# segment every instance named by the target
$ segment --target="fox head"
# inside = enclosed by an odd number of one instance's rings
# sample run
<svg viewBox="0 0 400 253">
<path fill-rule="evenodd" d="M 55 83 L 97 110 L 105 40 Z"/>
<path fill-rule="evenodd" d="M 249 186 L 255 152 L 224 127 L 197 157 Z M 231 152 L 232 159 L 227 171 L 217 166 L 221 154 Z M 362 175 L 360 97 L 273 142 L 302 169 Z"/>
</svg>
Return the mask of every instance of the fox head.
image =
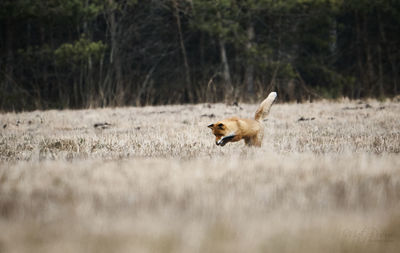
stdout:
<svg viewBox="0 0 400 253">
<path fill-rule="evenodd" d="M 234 134 L 230 133 L 228 128 L 227 125 L 221 122 L 216 122 L 218 123 L 208 125 L 208 126 L 212 131 L 216 138 L 216 145 L 219 145 L 224 146 L 227 142 L 232 141 L 232 140 L 235 136 Z"/>
</svg>

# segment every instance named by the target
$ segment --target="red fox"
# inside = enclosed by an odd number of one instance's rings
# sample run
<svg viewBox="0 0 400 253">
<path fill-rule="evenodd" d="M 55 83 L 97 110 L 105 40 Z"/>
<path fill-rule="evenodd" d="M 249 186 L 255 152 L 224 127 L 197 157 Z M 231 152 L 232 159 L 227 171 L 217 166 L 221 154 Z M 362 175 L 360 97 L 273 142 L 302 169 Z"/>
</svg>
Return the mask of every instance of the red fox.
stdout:
<svg viewBox="0 0 400 253">
<path fill-rule="evenodd" d="M 261 121 L 267 116 L 274 101 L 277 96 L 277 92 L 271 92 L 268 96 L 259 106 L 255 113 L 254 119 L 245 119 L 234 117 L 222 120 L 207 126 L 212 129 L 212 132 L 216 138 L 216 145 L 224 146 L 229 142 L 235 142 L 239 141 L 243 139 L 247 146 L 255 146 L 260 147 L 262 142 L 264 129 L 263 128 Z"/>
</svg>

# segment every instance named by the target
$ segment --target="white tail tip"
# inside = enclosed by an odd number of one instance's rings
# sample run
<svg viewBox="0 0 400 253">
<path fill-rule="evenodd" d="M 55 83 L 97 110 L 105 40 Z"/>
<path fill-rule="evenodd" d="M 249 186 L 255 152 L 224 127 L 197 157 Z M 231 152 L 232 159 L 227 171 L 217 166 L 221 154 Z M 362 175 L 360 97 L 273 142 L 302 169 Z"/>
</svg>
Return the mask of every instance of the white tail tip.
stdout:
<svg viewBox="0 0 400 253">
<path fill-rule="evenodd" d="M 271 92 L 268 96 L 268 98 L 272 98 L 275 99 L 277 97 L 277 93 L 275 92 Z"/>
</svg>

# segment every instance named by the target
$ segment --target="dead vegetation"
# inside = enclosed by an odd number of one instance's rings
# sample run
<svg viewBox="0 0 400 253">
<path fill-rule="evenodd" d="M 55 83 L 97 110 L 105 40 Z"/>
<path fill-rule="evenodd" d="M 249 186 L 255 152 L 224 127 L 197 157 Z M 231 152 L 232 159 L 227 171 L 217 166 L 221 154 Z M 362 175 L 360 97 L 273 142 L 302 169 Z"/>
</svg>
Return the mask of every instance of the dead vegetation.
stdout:
<svg viewBox="0 0 400 253">
<path fill-rule="evenodd" d="M 393 102 L 379 103 L 375 101 L 365 102 L 368 106 L 343 101 L 343 103 L 275 104 L 265 124 L 266 130 L 262 149 L 246 148 L 243 143 L 229 144 L 222 148 L 214 145 L 214 139 L 207 126 L 213 120 L 231 116 L 251 117 L 257 105 L 228 106 L 222 104 L 86 110 L 72 111 L 50 111 L 0 115 L 0 189 L 0 252 L 257 252 L 397 252 L 400 248 L 400 215 L 400 104 Z"/>
</svg>

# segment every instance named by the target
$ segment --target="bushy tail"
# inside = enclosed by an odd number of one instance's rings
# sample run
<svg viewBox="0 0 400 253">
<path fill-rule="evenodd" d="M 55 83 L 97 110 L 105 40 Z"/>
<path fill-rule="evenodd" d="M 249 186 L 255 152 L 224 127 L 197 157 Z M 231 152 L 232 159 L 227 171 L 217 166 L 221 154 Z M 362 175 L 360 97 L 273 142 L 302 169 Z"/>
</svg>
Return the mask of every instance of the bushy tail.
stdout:
<svg viewBox="0 0 400 253">
<path fill-rule="evenodd" d="M 271 92 L 265 100 L 263 101 L 262 102 L 258 108 L 255 114 L 255 120 L 260 121 L 264 119 L 269 113 L 271 107 L 274 101 L 277 96 L 277 93 L 275 92 Z"/>
</svg>

